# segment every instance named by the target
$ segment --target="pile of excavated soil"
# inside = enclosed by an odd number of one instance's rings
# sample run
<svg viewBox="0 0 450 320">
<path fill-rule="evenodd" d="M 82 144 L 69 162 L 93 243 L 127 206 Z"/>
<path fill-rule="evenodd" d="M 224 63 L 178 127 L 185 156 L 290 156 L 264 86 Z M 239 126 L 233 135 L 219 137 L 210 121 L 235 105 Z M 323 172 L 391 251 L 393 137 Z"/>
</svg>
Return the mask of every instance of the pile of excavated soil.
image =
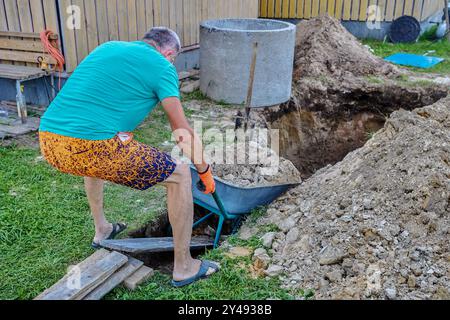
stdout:
<svg viewBox="0 0 450 320">
<path fill-rule="evenodd" d="M 346 30 L 338 20 L 326 15 L 314 19 L 302 21 L 297 28 L 297 35 L 295 61 L 294 78 L 298 79 L 302 77 L 326 77 L 339 78 L 348 75 L 359 76 L 382 75 L 388 76 L 398 74 L 398 69 L 391 64 L 372 54 L 367 47 L 363 46 L 355 37 Z"/>
<path fill-rule="evenodd" d="M 215 175 L 220 178 L 235 185 L 245 187 L 256 187 L 280 184 L 296 184 L 302 181 L 300 173 L 291 161 L 278 156 L 276 152 L 259 144 L 254 141 L 252 141 L 247 144 L 242 144 L 232 145 L 226 149 L 226 152 L 230 151 L 230 148 L 237 150 L 237 153 L 241 152 L 243 157 L 241 161 L 236 154 L 235 160 L 235 164 L 213 164 L 213 170 Z M 264 157 L 260 156 L 259 158 L 252 159 L 249 154 L 256 154 L 257 151 L 259 155 L 267 155 Z"/>
<path fill-rule="evenodd" d="M 263 241 L 269 254 L 273 255 L 268 265 L 267 274 L 273 276 L 280 275 L 286 287 L 315 289 L 317 299 L 450 299 L 450 98 L 445 98 L 432 105 L 412 111 L 401 110 L 393 113 L 383 128 L 363 147 L 351 153 L 340 163 L 322 169 L 301 185 L 271 206 L 266 217 L 259 219 L 258 226 L 277 224 L 281 232 L 264 234 Z M 269 255 L 258 249 L 258 255 L 267 261 Z"/>
</svg>

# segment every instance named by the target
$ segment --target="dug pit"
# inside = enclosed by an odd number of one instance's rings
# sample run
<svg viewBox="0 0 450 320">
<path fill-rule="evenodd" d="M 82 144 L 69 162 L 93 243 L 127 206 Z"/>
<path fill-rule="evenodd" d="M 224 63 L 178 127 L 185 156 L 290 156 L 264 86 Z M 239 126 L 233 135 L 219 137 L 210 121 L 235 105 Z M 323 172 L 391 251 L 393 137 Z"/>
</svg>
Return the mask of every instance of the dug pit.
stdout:
<svg viewBox="0 0 450 320">
<path fill-rule="evenodd" d="M 398 84 L 394 81 L 386 80 L 385 84 L 374 84 L 364 83 L 357 88 L 348 87 L 332 88 L 324 86 L 320 81 L 303 81 L 297 82 L 296 96 L 287 103 L 279 106 L 266 109 L 263 114 L 270 129 L 280 129 L 280 155 L 293 163 L 301 173 L 303 179 L 308 178 L 318 170 L 328 165 L 333 165 L 342 160 L 349 153 L 361 147 L 378 131 L 384 126 L 386 120 L 392 112 L 400 109 L 411 110 L 432 104 L 449 94 L 446 89 L 437 86 L 424 88 L 420 87 L 410 87 Z"/>
</svg>

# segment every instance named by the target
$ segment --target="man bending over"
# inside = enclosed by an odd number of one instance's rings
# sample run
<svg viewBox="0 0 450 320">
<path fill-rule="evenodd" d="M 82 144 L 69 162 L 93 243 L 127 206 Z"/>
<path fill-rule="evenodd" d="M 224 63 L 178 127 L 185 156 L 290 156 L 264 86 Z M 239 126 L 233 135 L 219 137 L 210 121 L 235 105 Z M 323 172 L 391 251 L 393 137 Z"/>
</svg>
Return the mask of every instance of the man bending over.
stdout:
<svg viewBox="0 0 450 320">
<path fill-rule="evenodd" d="M 193 259 L 190 253 L 190 247 L 193 219 L 193 204 L 190 168 L 185 164 L 179 164 L 167 154 L 153 147 L 135 141 L 132 133 L 160 101 L 167 115 L 177 142 L 184 155 L 191 159 L 199 173 L 207 194 L 215 192 L 215 185 L 210 166 L 204 160 L 202 143 L 187 122 L 180 100 L 178 75 L 173 64 L 181 48 L 179 37 L 170 29 L 159 27 L 150 30 L 141 41 L 131 42 L 114 41 L 103 44 L 91 53 L 76 69 L 42 118 L 40 130 L 40 140 L 41 150 L 45 158 L 52 166 L 65 173 L 84 177 L 87 196 L 94 220 L 96 233 L 92 246 L 96 249 L 100 248 L 100 241 L 114 238 L 126 229 L 126 225 L 120 223 L 112 224 L 106 220 L 103 210 L 104 180 L 140 190 L 146 190 L 157 184 L 163 184 L 168 190 L 168 212 L 174 235 L 175 261 L 173 276 L 173 285 L 179 287 L 190 284 L 219 270 L 218 264 Z"/>
</svg>

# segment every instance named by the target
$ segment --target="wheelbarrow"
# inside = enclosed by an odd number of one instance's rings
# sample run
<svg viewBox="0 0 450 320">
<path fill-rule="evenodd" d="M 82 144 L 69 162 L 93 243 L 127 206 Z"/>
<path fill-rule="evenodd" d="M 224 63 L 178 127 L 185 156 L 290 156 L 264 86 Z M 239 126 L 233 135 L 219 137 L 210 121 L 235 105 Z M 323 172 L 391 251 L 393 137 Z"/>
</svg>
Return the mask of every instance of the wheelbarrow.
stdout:
<svg viewBox="0 0 450 320">
<path fill-rule="evenodd" d="M 258 187 L 241 187 L 237 186 L 216 177 L 216 192 L 211 195 L 206 195 L 199 190 L 198 182 L 200 181 L 196 168 L 192 167 L 192 177 L 193 199 L 194 203 L 208 211 L 208 214 L 193 224 L 194 230 L 210 218 L 215 215 L 219 217 L 219 221 L 216 232 L 214 243 L 209 238 L 199 237 L 192 239 L 191 245 L 191 249 L 199 249 L 213 246 L 214 248 L 218 247 L 220 240 L 224 223 L 229 220 L 234 224 L 233 233 L 237 231 L 240 221 L 250 214 L 255 208 L 267 205 L 271 203 L 291 188 L 299 184 L 289 184 Z M 108 249 L 131 254 L 141 254 L 159 252 L 166 252 L 174 250 L 174 244 L 172 236 L 165 238 L 122 239 L 116 240 L 107 240 L 101 241 L 101 246 Z M 172 232 L 170 225 L 168 233 Z"/>
<path fill-rule="evenodd" d="M 199 188 L 198 183 L 200 180 L 197 170 L 191 166 L 192 180 L 192 184 L 194 203 L 210 212 L 206 216 L 195 222 L 193 226 L 194 230 L 210 218 L 215 215 L 219 217 L 219 222 L 216 230 L 216 234 L 214 244 L 214 248 L 218 247 L 220 240 L 224 223 L 229 220 L 234 224 L 233 233 L 237 232 L 237 227 L 240 221 L 251 213 L 256 208 L 270 204 L 290 189 L 300 184 L 293 184 L 273 185 L 258 187 L 241 187 L 232 184 L 219 178 L 215 177 L 216 187 L 216 192 L 211 195 L 205 195 Z"/>
</svg>

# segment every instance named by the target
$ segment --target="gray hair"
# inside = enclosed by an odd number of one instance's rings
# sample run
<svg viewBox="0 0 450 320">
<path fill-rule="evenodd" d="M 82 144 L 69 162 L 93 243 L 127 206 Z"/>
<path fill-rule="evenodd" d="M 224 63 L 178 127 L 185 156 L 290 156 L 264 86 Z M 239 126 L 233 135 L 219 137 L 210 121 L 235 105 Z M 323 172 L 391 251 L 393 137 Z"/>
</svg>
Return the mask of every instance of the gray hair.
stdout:
<svg viewBox="0 0 450 320">
<path fill-rule="evenodd" d="M 143 40 L 151 40 L 155 42 L 159 46 L 163 49 L 174 49 L 178 54 L 181 50 L 181 42 L 179 37 L 176 32 L 166 27 L 154 27 L 148 32 L 144 36 Z"/>
</svg>

